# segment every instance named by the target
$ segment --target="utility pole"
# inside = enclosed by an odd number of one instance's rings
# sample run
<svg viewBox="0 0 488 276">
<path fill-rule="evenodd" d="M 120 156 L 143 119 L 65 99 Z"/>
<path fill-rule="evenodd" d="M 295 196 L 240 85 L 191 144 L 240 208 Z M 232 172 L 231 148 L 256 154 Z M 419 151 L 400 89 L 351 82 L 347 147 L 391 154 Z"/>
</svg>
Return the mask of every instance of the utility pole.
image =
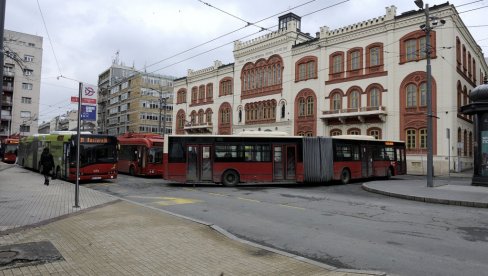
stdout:
<svg viewBox="0 0 488 276">
<path fill-rule="evenodd" d="M 427 158 L 427 187 L 433 187 L 433 125 L 432 102 L 432 91 L 431 68 L 431 31 L 437 24 L 437 17 L 431 17 L 429 13 L 429 5 L 425 3 L 425 9 L 423 6 L 423 0 L 415 0 L 414 2 L 419 8 L 424 10 L 425 16 L 425 24 L 419 27 L 426 33 L 426 50 L 425 48 L 427 65 L 426 64 L 427 92 Z M 441 24 L 445 24 L 445 20 L 440 20 Z M 435 20 L 433 21 L 433 27 L 431 27 L 431 19 Z"/>
</svg>

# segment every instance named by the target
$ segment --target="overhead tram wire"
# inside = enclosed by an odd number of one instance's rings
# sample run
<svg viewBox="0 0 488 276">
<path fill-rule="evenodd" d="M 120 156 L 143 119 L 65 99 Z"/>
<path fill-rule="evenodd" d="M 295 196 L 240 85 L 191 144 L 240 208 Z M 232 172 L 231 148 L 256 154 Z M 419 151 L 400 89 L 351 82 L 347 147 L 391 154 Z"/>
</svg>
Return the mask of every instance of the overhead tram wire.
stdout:
<svg viewBox="0 0 488 276">
<path fill-rule="evenodd" d="M 57 67 L 59 74 L 62 75 L 60 66 L 56 55 L 52 41 L 46 24 L 41 7 L 39 1 L 40 0 L 37 0 L 37 4 L 39 9 L 43 24 L 47 34 L 49 42 L 50 42 L 51 47 L 53 54 Z"/>
<path fill-rule="evenodd" d="M 196 57 L 207 53 L 223 47 L 231 44 L 235 42 L 233 41 L 226 43 L 210 49 L 187 58 L 173 63 L 163 67 L 157 69 L 150 72 L 150 73 L 154 73 L 161 70 L 165 69 L 178 64 Z M 351 0 L 345 0 L 343 1 L 342 1 L 315 11 L 302 16 L 303 17 L 307 16 L 326 9 L 331 8 L 349 1 Z M 257 34 L 261 32 L 261 29 L 260 31 L 247 35 L 238 39 L 239 40 L 241 40 L 252 36 Z M 270 27 L 267 28 L 273 28 L 279 25 L 274 25 Z M 264 19 L 260 21 L 267 20 L 265 19 Z"/>
<path fill-rule="evenodd" d="M 197 0 L 200 2 L 223 13 L 224 13 L 241 21 L 242 21 L 247 24 L 247 26 L 253 25 L 256 27 L 260 28 L 261 30 L 265 30 L 269 31 L 269 30 L 258 25 L 254 23 L 252 23 L 241 18 L 226 11 L 212 5 L 208 3 L 201 0 Z"/>
<path fill-rule="evenodd" d="M 219 39 L 246 28 L 250 26 L 251 25 L 246 25 L 246 26 L 239 28 L 235 30 L 219 36 L 203 43 L 194 46 L 188 49 L 181 52 L 175 54 L 169 57 L 163 59 L 151 64 L 144 67 L 144 69 L 151 67 L 160 63 L 176 57 L 195 49 L 199 47 L 203 46 Z M 311 0 L 306 2 L 290 8 L 281 12 L 272 15 L 257 21 L 251 24 L 256 24 L 266 20 L 272 18 L 289 11 L 306 5 L 316 1 L 317 0 Z M 160 70 L 155 70 L 158 71 Z"/>
</svg>

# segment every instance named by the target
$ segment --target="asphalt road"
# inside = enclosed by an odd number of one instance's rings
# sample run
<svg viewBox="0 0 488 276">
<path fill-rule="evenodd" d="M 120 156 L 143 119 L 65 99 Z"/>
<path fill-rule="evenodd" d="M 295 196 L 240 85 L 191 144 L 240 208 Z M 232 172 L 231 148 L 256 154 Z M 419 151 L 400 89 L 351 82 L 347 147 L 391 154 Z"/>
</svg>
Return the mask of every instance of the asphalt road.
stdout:
<svg viewBox="0 0 488 276">
<path fill-rule="evenodd" d="M 398 275 L 488 275 L 488 210 L 464 207 L 432 204 L 403 200 L 370 193 L 362 190 L 359 183 L 327 186 L 246 186 L 231 188 L 207 185 L 190 186 L 169 184 L 162 179 L 137 178 L 120 174 L 118 181 L 83 185 L 150 206 L 163 209 L 186 216 L 216 224 L 239 237 L 339 267 L 344 268 L 379 270 Z"/>
</svg>

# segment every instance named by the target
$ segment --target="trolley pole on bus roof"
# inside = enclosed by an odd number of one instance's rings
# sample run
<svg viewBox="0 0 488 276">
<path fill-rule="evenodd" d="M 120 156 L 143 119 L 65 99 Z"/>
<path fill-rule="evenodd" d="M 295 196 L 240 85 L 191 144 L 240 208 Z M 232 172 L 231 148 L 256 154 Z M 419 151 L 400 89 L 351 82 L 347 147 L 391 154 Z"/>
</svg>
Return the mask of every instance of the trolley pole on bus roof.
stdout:
<svg viewBox="0 0 488 276">
<path fill-rule="evenodd" d="M 75 193 L 75 203 L 74 207 L 79 208 L 79 186 L 80 166 L 80 144 L 81 138 L 80 140 L 81 132 L 80 134 L 81 116 L 81 110 L 82 96 L 83 84 L 81 81 L 79 84 L 79 91 L 78 108 L 77 129 L 77 136 L 76 163 L 76 172 Z"/>
</svg>

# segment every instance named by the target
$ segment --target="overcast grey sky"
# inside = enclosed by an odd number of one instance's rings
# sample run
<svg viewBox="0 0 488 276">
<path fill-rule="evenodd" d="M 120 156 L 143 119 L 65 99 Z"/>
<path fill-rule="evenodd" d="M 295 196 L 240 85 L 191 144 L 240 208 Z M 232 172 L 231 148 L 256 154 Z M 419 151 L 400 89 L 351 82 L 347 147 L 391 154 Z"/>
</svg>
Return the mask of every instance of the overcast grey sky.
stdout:
<svg viewBox="0 0 488 276">
<path fill-rule="evenodd" d="M 253 37 L 268 33 L 253 25 L 246 27 L 246 22 L 258 22 L 258 26 L 275 31 L 279 15 L 290 11 L 302 17 L 302 31 L 315 34 L 322 25 L 334 29 L 384 15 L 385 7 L 393 5 L 397 6 L 397 15 L 410 10 L 418 9 L 412 0 L 275 0 L 271 1 L 261 0 L 136 0 L 7 0 L 5 28 L 11 30 L 44 37 L 39 122 L 46 121 L 77 106 L 70 104 L 70 97 L 78 95 L 78 82 L 64 78 L 56 79 L 59 75 L 95 85 L 99 74 L 110 66 L 118 50 L 120 54 L 118 59 L 125 64 L 143 70 L 147 65 L 147 72 L 154 72 L 179 77 L 186 76 L 186 69 L 201 69 L 212 65 L 214 60 L 220 60 L 225 64 L 234 62 L 232 52 L 234 39 L 246 41 Z M 484 52 L 488 51 L 488 27 L 486 19 L 488 0 L 457 0 L 449 2 L 456 6 L 464 22 Z M 182 54 L 177 54 L 230 32 L 233 33 Z M 431 6 L 444 3 L 447 1 L 423 1 Z M 209 7 L 207 3 L 217 8 Z M 50 43 L 47 32 L 51 39 Z"/>
</svg>

